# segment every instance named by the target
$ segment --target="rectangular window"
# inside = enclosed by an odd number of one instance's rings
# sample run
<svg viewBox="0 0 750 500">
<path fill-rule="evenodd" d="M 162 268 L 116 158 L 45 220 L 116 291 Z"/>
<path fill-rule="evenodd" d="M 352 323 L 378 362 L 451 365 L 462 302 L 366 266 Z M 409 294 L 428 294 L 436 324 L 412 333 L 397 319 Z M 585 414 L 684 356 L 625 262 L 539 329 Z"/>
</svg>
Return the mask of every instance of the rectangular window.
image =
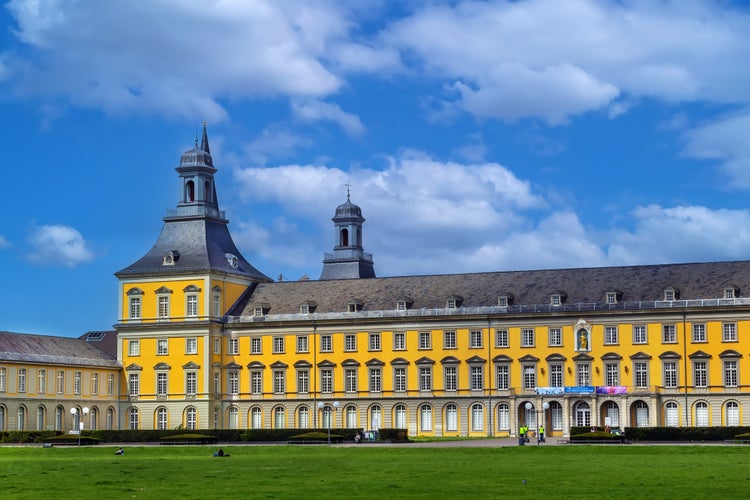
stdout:
<svg viewBox="0 0 750 500">
<path fill-rule="evenodd" d="M 157 396 L 166 396 L 168 391 L 167 382 L 167 373 L 157 373 L 157 385 L 156 390 Z"/>
<path fill-rule="evenodd" d="M 285 372 L 282 370 L 276 370 L 273 372 L 274 386 L 274 394 L 285 394 Z"/>
<path fill-rule="evenodd" d="M 550 372 L 550 387 L 563 387 L 563 365 L 559 364 L 554 364 L 549 366 Z"/>
<path fill-rule="evenodd" d="M 382 392 L 382 372 L 380 368 L 370 368 L 370 386 L 369 388 L 370 392 Z"/>
<path fill-rule="evenodd" d="M 356 343 L 356 335 L 354 334 L 346 334 L 345 337 L 345 351 L 351 351 L 349 352 L 355 351 L 357 350 Z"/>
<path fill-rule="evenodd" d="M 41 368 L 38 372 L 38 379 L 37 394 L 46 394 L 46 370 Z M 4 392 L 4 382 L 0 391 Z M 93 391 L 92 389 L 92 395 L 97 395 Z M 2 376 L 4 377 L 4 373 Z"/>
<path fill-rule="evenodd" d="M 381 337 L 380 333 L 369 333 L 369 351 L 381 351 Z"/>
<path fill-rule="evenodd" d="M 522 329 L 521 331 L 522 343 L 522 347 L 532 347 L 535 345 L 534 334 L 534 329 Z"/>
<path fill-rule="evenodd" d="M 508 331 L 504 329 L 498 329 L 495 333 L 495 346 L 498 348 L 505 348 L 509 347 L 509 340 Z"/>
<path fill-rule="evenodd" d="M 647 342 L 646 325 L 633 325 L 633 344 L 646 344 Z"/>
<path fill-rule="evenodd" d="M 26 368 L 18 368 L 18 393 L 26 393 Z M 75 394 L 80 394 L 80 381 L 79 384 L 79 391 Z M 80 372 L 76 372 L 79 376 L 80 376 Z"/>
<path fill-rule="evenodd" d="M 448 366 L 444 368 L 445 386 L 445 391 L 457 391 L 457 368 L 453 366 Z"/>
<path fill-rule="evenodd" d="M 419 367 L 419 391 L 432 391 L 432 367 Z"/>
<path fill-rule="evenodd" d="M 114 395 L 115 389 L 115 375 L 113 374 L 108 374 L 107 383 L 107 395 L 110 396 Z"/>
<path fill-rule="evenodd" d="M 300 353 L 305 353 L 309 352 L 308 340 L 308 336 L 304 335 L 297 337 L 297 352 Z"/>
<path fill-rule="evenodd" d="M 186 395 L 191 396 L 195 396 L 197 393 L 197 376 L 196 372 L 187 372 L 186 375 L 185 385 L 186 385 L 185 389 Z"/>
<path fill-rule="evenodd" d="M 262 376 L 262 372 L 257 370 L 250 371 L 250 380 L 251 394 L 256 395 L 261 395 L 263 391 Z"/>
<path fill-rule="evenodd" d="M 138 340 L 130 340 L 128 344 L 129 348 L 129 356 L 139 356 L 140 354 L 140 344 Z"/>
<path fill-rule="evenodd" d="M 227 389 L 229 394 L 236 397 L 239 393 L 239 374 L 237 370 L 232 370 L 228 372 L 228 382 Z"/>
<path fill-rule="evenodd" d="M 420 350 L 424 350 L 431 349 L 431 332 L 420 332 L 419 335 L 419 348 Z"/>
<path fill-rule="evenodd" d="M 129 392 L 130 396 L 139 396 L 139 373 L 130 373 L 128 377 L 129 387 Z"/>
<path fill-rule="evenodd" d="M 510 370 L 508 365 L 497 365 L 497 390 L 509 390 L 510 386 Z"/>
<path fill-rule="evenodd" d="M 548 341 L 549 346 L 562 346 L 562 330 L 559 328 L 549 328 Z"/>
<path fill-rule="evenodd" d="M 56 376 L 56 393 L 59 394 L 64 394 L 65 390 L 65 372 L 62 370 L 58 370 Z"/>
<path fill-rule="evenodd" d="M 590 377 L 590 366 L 586 364 L 578 364 L 577 367 L 577 386 L 591 386 Z"/>
<path fill-rule="evenodd" d="M 331 335 L 321 335 L 320 340 L 320 348 L 321 352 L 332 352 L 332 339 Z"/>
<path fill-rule="evenodd" d="M 407 389 L 406 368 L 400 367 L 394 368 L 394 391 L 399 392 L 405 392 Z"/>
<path fill-rule="evenodd" d="M 357 392 L 357 373 L 356 369 L 347 368 L 345 371 L 345 391 L 350 393 Z"/>
<path fill-rule="evenodd" d="M 169 302 L 169 296 L 158 296 L 158 317 L 163 320 L 169 317 L 169 309 L 170 311 Z"/>
<path fill-rule="evenodd" d="M 605 386 L 619 386 L 619 365 L 614 363 L 605 364 Z"/>
<path fill-rule="evenodd" d="M 393 337 L 393 350 L 406 350 L 405 336 L 405 332 L 394 332 Z"/>
<path fill-rule="evenodd" d="M 737 342 L 737 332 L 735 323 L 723 323 L 723 342 Z"/>
<path fill-rule="evenodd" d="M 471 390 L 476 391 L 484 389 L 484 385 L 483 366 L 472 366 L 470 370 L 470 384 Z"/>
<path fill-rule="evenodd" d="M 78 371 L 74 372 L 74 394 L 79 395 L 81 394 L 82 386 L 82 372 Z"/>
<path fill-rule="evenodd" d="M 664 362 L 664 388 L 677 388 L 677 367 L 675 362 Z"/>
<path fill-rule="evenodd" d="M 333 373 L 331 369 L 321 369 L 321 393 L 333 393 Z"/>
<path fill-rule="evenodd" d="M 239 339 L 235 338 L 229 338 L 228 341 L 228 354 L 231 355 L 238 355 L 239 353 Z"/>
<path fill-rule="evenodd" d="M 707 341 L 705 324 L 692 324 L 692 343 L 704 343 Z"/>
<path fill-rule="evenodd" d="M 277 336 L 273 337 L 273 353 L 276 354 L 280 354 L 285 352 L 285 344 L 284 340 L 285 340 L 283 336 Z"/>
<path fill-rule="evenodd" d="M 642 362 L 635 362 L 634 365 L 634 380 L 636 388 L 648 388 L 648 373 L 647 364 Z"/>
<path fill-rule="evenodd" d="M 536 371 L 535 366 L 531 365 L 523 365 L 523 389 L 528 390 L 532 390 L 536 388 Z"/>
<path fill-rule="evenodd" d="M 456 344 L 456 331 L 443 331 L 444 345 L 444 349 L 455 349 L 457 345 Z"/>
<path fill-rule="evenodd" d="M 7 372 L 6 368 L 2 367 L 0 367 L 0 392 L 6 392 L 6 387 L 7 379 L 6 381 Z"/>
<path fill-rule="evenodd" d="M 300 394 L 307 394 L 309 391 L 309 370 L 298 370 L 297 375 L 297 392 Z"/>
<path fill-rule="evenodd" d="M 218 292 L 213 295 L 213 305 L 212 307 L 214 316 L 221 316 L 221 296 Z"/>
<path fill-rule="evenodd" d="M 677 339 L 676 338 L 676 329 L 675 325 L 663 325 L 663 338 L 662 343 L 676 343 Z"/>
<path fill-rule="evenodd" d="M 707 363 L 704 361 L 695 361 L 693 364 L 694 379 L 694 383 L 695 387 L 703 388 L 707 387 Z"/>
<path fill-rule="evenodd" d="M 213 375 L 213 390 L 214 394 L 220 394 L 220 373 L 218 372 L 214 372 Z"/>
<path fill-rule="evenodd" d="M 617 326 L 605 326 L 605 336 L 604 343 L 612 345 L 613 344 L 618 344 L 619 340 L 618 334 L 618 330 Z"/>
<path fill-rule="evenodd" d="M 482 335 L 482 331 L 478 330 L 470 331 L 470 348 L 483 348 Z"/>
<path fill-rule="evenodd" d="M 251 354 L 262 354 L 262 339 L 259 337 L 253 337 L 255 338 L 251 338 Z"/>
<path fill-rule="evenodd" d="M 198 316 L 198 299 L 197 295 L 191 294 L 192 295 L 187 295 L 186 300 L 187 301 L 186 306 L 186 316 L 190 317 L 194 317 Z"/>
<path fill-rule="evenodd" d="M 725 360 L 724 363 L 724 383 L 725 387 L 737 387 L 738 383 L 738 375 L 737 360 Z"/>
<path fill-rule="evenodd" d="M 197 354 L 197 339 L 195 338 L 187 338 L 186 341 L 186 354 Z"/>
<path fill-rule="evenodd" d="M 93 396 L 97 396 L 99 391 L 99 379 L 98 375 L 100 375 L 96 372 L 91 373 L 91 395 Z"/>
<path fill-rule="evenodd" d="M 158 339 L 157 342 L 157 355 L 167 355 L 168 353 L 168 340 L 166 339 Z"/>
<path fill-rule="evenodd" d="M 131 319 L 141 319 L 141 297 L 131 297 L 130 300 L 129 315 Z"/>
</svg>

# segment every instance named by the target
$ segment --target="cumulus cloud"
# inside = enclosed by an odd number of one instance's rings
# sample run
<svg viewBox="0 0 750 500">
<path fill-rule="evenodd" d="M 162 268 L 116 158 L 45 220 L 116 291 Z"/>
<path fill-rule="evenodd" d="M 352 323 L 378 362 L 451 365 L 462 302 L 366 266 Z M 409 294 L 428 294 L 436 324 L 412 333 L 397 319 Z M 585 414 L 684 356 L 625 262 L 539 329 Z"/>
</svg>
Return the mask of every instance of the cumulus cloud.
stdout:
<svg viewBox="0 0 750 500">
<path fill-rule="evenodd" d="M 44 225 L 36 228 L 30 238 L 30 250 L 27 256 L 28 260 L 36 264 L 53 266 L 58 265 L 69 267 L 74 267 L 81 263 L 90 262 L 95 256 L 88 248 L 87 243 L 81 234 L 74 228 L 62 225 Z"/>
<path fill-rule="evenodd" d="M 319 121 L 323 120 L 332 121 L 338 124 L 348 134 L 354 136 L 360 135 L 364 132 L 364 128 L 359 118 L 355 115 L 341 109 L 338 105 L 324 102 L 317 100 L 295 100 L 292 104 L 292 109 L 297 117 L 305 121 Z"/>
</svg>

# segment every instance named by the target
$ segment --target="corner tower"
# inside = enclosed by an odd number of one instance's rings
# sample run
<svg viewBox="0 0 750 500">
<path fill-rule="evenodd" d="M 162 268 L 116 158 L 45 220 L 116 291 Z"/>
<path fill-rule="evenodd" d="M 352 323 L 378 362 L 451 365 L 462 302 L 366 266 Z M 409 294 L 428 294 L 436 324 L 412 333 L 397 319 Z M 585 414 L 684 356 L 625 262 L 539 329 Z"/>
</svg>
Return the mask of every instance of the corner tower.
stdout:
<svg viewBox="0 0 750 500">
<path fill-rule="evenodd" d="M 161 232 L 152 248 L 139 260 L 116 273 L 119 290 L 118 322 L 115 326 L 118 334 L 118 359 L 124 368 L 123 397 L 119 417 L 120 428 L 141 429 L 173 428 L 180 425 L 188 429 L 223 427 L 224 416 L 221 407 L 221 395 L 227 351 L 223 328 L 233 307 L 252 292 L 258 283 L 272 281 L 248 262 L 237 248 L 228 230 L 228 221 L 219 207 L 214 179 L 215 170 L 204 123 L 201 142 L 182 154 L 177 169 L 180 195 L 176 208 L 167 212 Z"/>
<path fill-rule="evenodd" d="M 333 253 L 326 253 L 323 262 L 323 269 L 319 280 L 348 279 L 375 278 L 375 273 L 372 255 L 364 252 L 362 244 L 362 226 L 365 220 L 360 207 L 351 202 L 348 188 L 346 202 L 336 208 L 335 215 L 332 219 L 335 225 L 336 233 L 336 242 Z"/>
</svg>

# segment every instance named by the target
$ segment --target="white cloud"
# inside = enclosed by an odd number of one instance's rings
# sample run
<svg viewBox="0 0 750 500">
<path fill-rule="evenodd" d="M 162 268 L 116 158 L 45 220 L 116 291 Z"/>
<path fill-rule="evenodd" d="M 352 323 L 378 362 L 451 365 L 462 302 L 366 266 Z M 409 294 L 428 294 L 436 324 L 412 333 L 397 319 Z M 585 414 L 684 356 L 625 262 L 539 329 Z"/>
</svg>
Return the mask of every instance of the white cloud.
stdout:
<svg viewBox="0 0 750 500">
<path fill-rule="evenodd" d="M 36 264 L 47 265 L 63 265 L 67 267 L 74 267 L 79 264 L 93 260 L 94 254 L 87 248 L 87 244 L 80 232 L 70 226 L 56 225 L 44 225 L 36 228 L 30 238 L 30 250 L 27 256 L 28 260 Z"/>
<path fill-rule="evenodd" d="M 292 103 L 292 110 L 299 119 L 306 121 L 316 121 L 325 120 L 332 121 L 338 124 L 348 135 L 355 136 L 361 135 L 364 131 L 364 127 L 359 118 L 355 115 L 342 110 L 338 105 L 324 102 L 317 100 L 294 100 Z"/>
<path fill-rule="evenodd" d="M 2 235 L 0 235 L 0 249 L 6 248 L 10 246 L 10 242 Z"/>
<path fill-rule="evenodd" d="M 284 159 L 295 155 L 299 149 L 303 149 L 309 147 L 312 143 L 311 139 L 295 133 L 282 126 L 273 126 L 263 130 L 261 134 L 242 148 L 244 153 L 252 164 L 262 166 L 272 159 Z"/>
<path fill-rule="evenodd" d="M 684 154 L 691 157 L 718 161 L 725 175 L 729 178 L 731 183 L 728 187 L 736 189 L 750 189 L 750 143 L 747 139 L 750 128 L 750 110 L 743 110 L 742 113 L 717 119 L 712 122 L 694 128 L 685 133 L 684 137 L 686 142 Z"/>
</svg>

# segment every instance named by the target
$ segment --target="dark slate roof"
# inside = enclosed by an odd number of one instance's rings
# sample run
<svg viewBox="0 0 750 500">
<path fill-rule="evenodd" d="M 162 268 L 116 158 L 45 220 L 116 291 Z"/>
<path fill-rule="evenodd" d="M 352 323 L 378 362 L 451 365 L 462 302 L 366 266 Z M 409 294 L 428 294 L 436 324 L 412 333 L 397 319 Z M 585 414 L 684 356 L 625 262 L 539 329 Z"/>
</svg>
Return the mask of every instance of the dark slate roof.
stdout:
<svg viewBox="0 0 750 500">
<path fill-rule="evenodd" d="M 164 274 L 168 275 L 199 271 L 214 271 L 247 277 L 264 281 L 271 280 L 245 260 L 235 245 L 228 230 L 226 222 L 204 217 L 171 220 L 167 218 L 157 241 L 144 257 L 115 274 L 116 276 L 150 274 L 155 275 Z M 171 251 L 176 251 L 180 254 L 173 266 L 163 266 L 163 255 Z M 227 252 L 238 257 L 238 264 L 235 269 L 230 265 L 226 257 Z"/>
<path fill-rule="evenodd" d="M 299 305 L 306 301 L 314 301 L 318 304 L 315 313 L 344 312 L 352 298 L 363 301 L 362 311 L 394 310 L 398 301 L 408 297 L 412 300 L 411 309 L 430 308 L 444 308 L 449 297 L 462 296 L 461 307 L 476 307 L 497 306 L 499 296 L 512 294 L 514 305 L 549 304 L 551 294 L 564 294 L 566 303 L 604 303 L 606 292 L 621 292 L 618 300 L 625 302 L 652 301 L 664 301 L 664 291 L 670 287 L 679 291 L 679 299 L 722 299 L 725 286 L 739 288 L 739 295 L 750 296 L 750 261 L 725 262 L 540 270 L 398 277 L 345 280 L 285 282 L 259 284 L 246 305 L 241 316 L 252 316 L 256 304 L 264 303 L 270 306 L 269 314 L 295 314 L 299 312 Z"/>
<path fill-rule="evenodd" d="M 93 346 L 103 351 L 115 359 L 117 356 L 117 332 L 113 330 L 109 331 L 90 331 L 86 333 L 79 338 L 88 342 Z"/>
<path fill-rule="evenodd" d="M 120 368 L 116 358 L 95 347 L 90 343 L 79 338 L 72 338 L 5 332 L 0 332 L 0 361 L 81 366 L 93 366 L 109 368 Z"/>
</svg>

